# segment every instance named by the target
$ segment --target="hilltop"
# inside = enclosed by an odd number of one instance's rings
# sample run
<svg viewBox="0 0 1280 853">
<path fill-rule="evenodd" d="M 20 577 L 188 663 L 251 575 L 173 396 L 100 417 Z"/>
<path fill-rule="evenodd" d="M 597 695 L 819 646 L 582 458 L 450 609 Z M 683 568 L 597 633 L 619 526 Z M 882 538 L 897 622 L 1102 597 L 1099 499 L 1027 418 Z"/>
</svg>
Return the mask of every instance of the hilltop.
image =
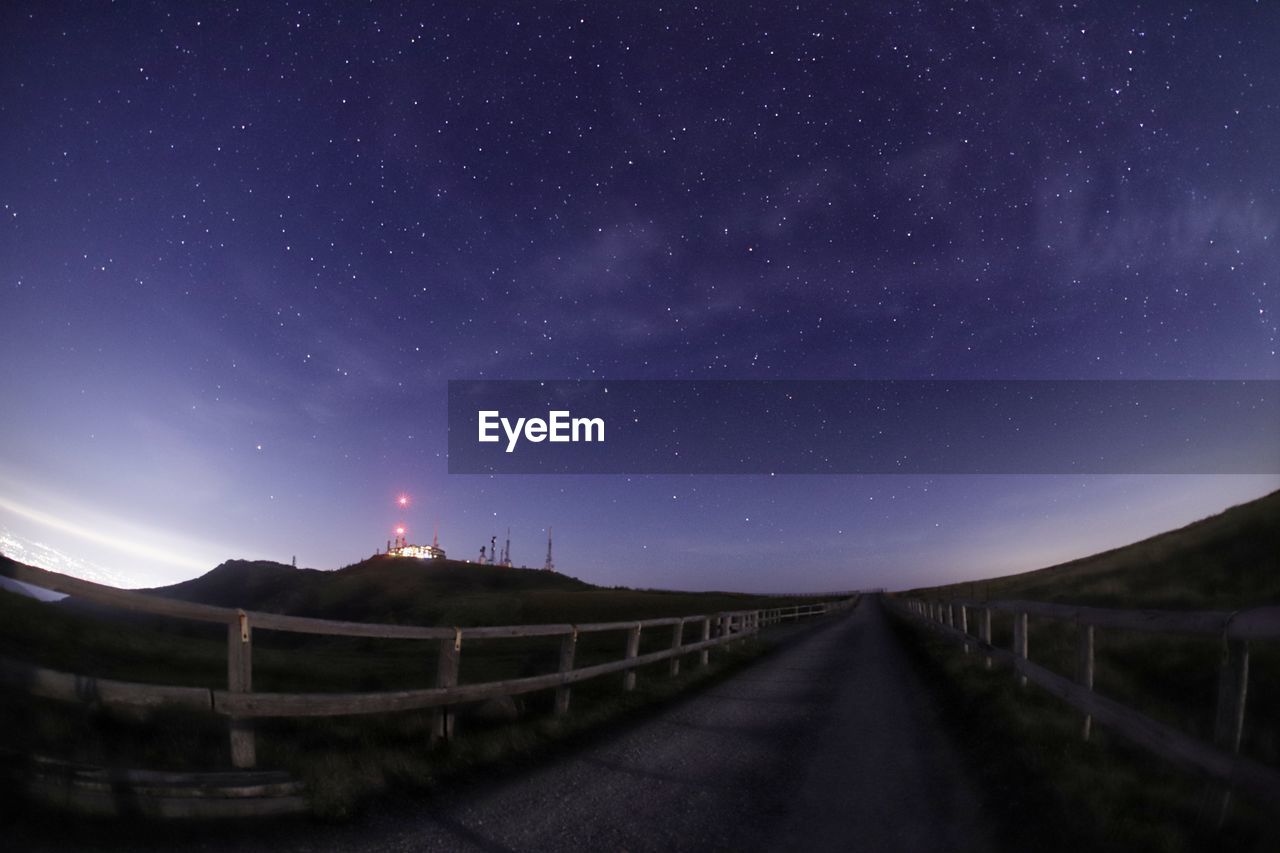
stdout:
<svg viewBox="0 0 1280 853">
<path fill-rule="evenodd" d="M 378 556 L 335 571 L 300 569 L 270 561 L 229 560 L 197 579 L 143 591 L 150 594 L 215 605 L 341 620 L 429 625 L 480 625 L 602 621 L 649 618 L 761 606 L 783 599 L 731 593 L 696 593 L 605 589 L 559 573 L 452 561 Z"/>
<path fill-rule="evenodd" d="M 488 616 L 518 616 L 520 596 L 538 592 L 569 592 L 596 589 L 591 584 L 554 572 L 481 565 L 449 560 L 427 561 L 409 558 L 379 556 L 333 571 L 302 569 L 271 561 L 228 560 L 202 576 L 173 585 L 142 591 L 159 596 L 215 605 L 333 619 L 428 624 L 439 622 L 470 624 L 471 611 L 482 611 Z"/>
<path fill-rule="evenodd" d="M 1230 609 L 1280 603 L 1280 490 L 1207 518 L 1133 544 L 1053 566 L 1013 575 L 911 591 L 920 594 L 982 598 L 1012 598 L 1103 606 Z"/>
</svg>

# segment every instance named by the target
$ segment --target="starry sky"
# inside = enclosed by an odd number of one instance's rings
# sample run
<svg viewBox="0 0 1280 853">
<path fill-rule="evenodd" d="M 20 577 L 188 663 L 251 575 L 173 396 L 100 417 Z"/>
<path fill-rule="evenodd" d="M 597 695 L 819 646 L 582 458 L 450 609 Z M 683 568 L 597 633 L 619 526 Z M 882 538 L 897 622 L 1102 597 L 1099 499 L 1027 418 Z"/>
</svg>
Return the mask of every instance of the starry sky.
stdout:
<svg viewBox="0 0 1280 853">
<path fill-rule="evenodd" d="M 1277 343 L 1280 273 L 1280 7 L 1266 3 L 268 3 L 18 3 L 0 8 L 0 550 L 22 560 L 129 587 L 178 582 L 237 556 L 332 569 L 371 555 L 403 521 L 413 541 L 429 541 L 436 524 L 450 556 L 469 557 L 510 526 L 515 563 L 541 566 L 551 525 L 559 569 L 599 584 L 768 591 L 899 587 L 1024 570 L 1126 543 L 1280 488 L 1277 475 L 488 476 L 448 474 L 446 386 L 456 379 L 1280 379 Z"/>
</svg>

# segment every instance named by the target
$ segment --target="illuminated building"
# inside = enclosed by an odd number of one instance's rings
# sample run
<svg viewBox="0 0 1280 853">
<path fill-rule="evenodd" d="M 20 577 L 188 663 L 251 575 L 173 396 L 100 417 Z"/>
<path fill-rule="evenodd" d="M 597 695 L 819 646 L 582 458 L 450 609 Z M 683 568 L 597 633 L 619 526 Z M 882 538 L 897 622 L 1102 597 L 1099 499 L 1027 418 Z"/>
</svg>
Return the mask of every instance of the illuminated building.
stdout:
<svg viewBox="0 0 1280 853">
<path fill-rule="evenodd" d="M 425 545 L 409 544 L 406 539 L 404 527 L 396 527 L 396 539 L 388 544 L 387 555 L 394 557 L 410 557 L 420 559 L 444 559 L 446 555 L 445 551 L 439 547 L 437 536 L 433 536 L 433 541 L 431 545 Z"/>
</svg>

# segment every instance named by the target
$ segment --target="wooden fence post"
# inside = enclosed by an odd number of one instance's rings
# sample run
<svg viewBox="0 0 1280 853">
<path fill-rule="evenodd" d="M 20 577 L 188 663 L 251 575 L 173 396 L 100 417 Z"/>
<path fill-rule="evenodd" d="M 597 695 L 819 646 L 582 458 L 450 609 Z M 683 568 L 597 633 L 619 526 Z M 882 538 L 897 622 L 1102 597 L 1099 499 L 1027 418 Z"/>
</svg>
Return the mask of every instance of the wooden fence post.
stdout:
<svg viewBox="0 0 1280 853">
<path fill-rule="evenodd" d="M 457 686 L 460 662 L 461 630 L 455 627 L 453 639 L 440 639 L 439 644 L 436 683 L 436 688 L 448 688 Z M 434 709 L 432 714 L 431 743 L 451 740 L 454 732 L 454 713 L 450 706 L 444 705 Z"/>
<path fill-rule="evenodd" d="M 720 632 L 719 636 L 724 639 L 724 643 L 727 647 L 728 640 L 731 630 L 731 617 L 726 613 L 720 613 Z"/>
<path fill-rule="evenodd" d="M 711 635 L 711 621 L 709 617 L 705 617 L 702 621 L 702 632 L 701 639 L 704 643 L 709 640 Z M 700 655 L 700 667 L 705 668 L 709 666 L 709 648 L 702 648 Z"/>
<path fill-rule="evenodd" d="M 1215 742 L 1224 749 L 1235 753 L 1239 752 L 1242 736 L 1248 685 L 1249 653 L 1248 642 L 1243 640 L 1226 640 L 1223 658 L 1219 670 L 1218 693 L 1215 723 Z"/>
<path fill-rule="evenodd" d="M 965 638 L 963 644 L 963 650 L 965 655 L 971 654 L 971 647 L 968 638 L 968 607 L 962 603 L 959 607 L 960 629 Z"/>
<path fill-rule="evenodd" d="M 1223 655 L 1219 670 L 1218 691 L 1215 720 L 1214 739 L 1218 746 L 1234 754 L 1239 753 L 1243 733 L 1249 672 L 1249 646 L 1246 640 L 1233 640 L 1224 637 Z M 1225 786 L 1220 790 L 1217 808 L 1217 824 L 1220 828 L 1225 822 L 1231 804 L 1231 788 Z"/>
<path fill-rule="evenodd" d="M 575 625 L 571 632 L 562 639 L 560 652 L 559 669 L 560 674 L 573 671 L 578 631 Z M 555 715 L 562 715 L 568 712 L 570 704 L 571 686 L 563 684 L 557 687 L 555 701 Z"/>
<path fill-rule="evenodd" d="M 1028 620 L 1027 613 L 1021 612 L 1014 615 L 1013 652 L 1015 658 L 1026 659 L 1028 655 L 1028 640 L 1027 636 Z M 1018 674 L 1018 683 L 1025 688 L 1029 682 L 1025 675 Z"/>
<path fill-rule="evenodd" d="M 628 630 L 625 657 L 631 659 L 635 658 L 638 654 L 642 626 L 638 624 Z M 635 668 L 625 670 L 623 681 L 623 690 L 629 692 L 634 690 L 636 685 L 636 673 Z"/>
<path fill-rule="evenodd" d="M 989 647 L 991 643 L 992 631 L 992 613 L 991 608 L 987 607 L 983 609 L 982 621 L 980 622 L 979 634 L 980 639 Z M 985 656 L 984 667 L 989 670 L 993 667 L 993 658 L 988 652 Z"/>
<path fill-rule="evenodd" d="M 682 618 L 675 623 L 673 630 L 672 649 L 677 650 L 681 648 L 684 623 Z M 674 677 L 678 675 L 680 671 L 680 658 L 679 654 L 675 654 L 669 660 L 669 672 L 670 676 Z"/>
<path fill-rule="evenodd" d="M 247 614 L 239 609 L 237 620 L 228 623 L 228 691 L 234 693 L 252 693 L 252 651 L 251 628 Z M 231 762 L 236 769 L 250 769 L 256 766 L 256 745 L 252 719 L 233 717 L 229 721 Z"/>
<path fill-rule="evenodd" d="M 1094 683 L 1094 626 L 1090 624 L 1080 624 L 1077 681 L 1087 689 L 1092 691 Z M 1083 740 L 1088 741 L 1091 735 L 1092 716 L 1086 713 L 1083 720 L 1082 735 Z"/>
</svg>

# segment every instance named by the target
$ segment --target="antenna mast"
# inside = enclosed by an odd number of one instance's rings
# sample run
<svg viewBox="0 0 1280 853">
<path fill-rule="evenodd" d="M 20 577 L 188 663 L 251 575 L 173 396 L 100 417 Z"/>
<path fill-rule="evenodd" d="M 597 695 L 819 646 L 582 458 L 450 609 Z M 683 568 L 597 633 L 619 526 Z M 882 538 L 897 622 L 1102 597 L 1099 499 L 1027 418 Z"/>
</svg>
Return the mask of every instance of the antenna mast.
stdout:
<svg viewBox="0 0 1280 853">
<path fill-rule="evenodd" d="M 547 554 L 544 569 L 546 571 L 554 571 L 554 565 L 552 557 L 552 530 L 550 526 L 548 528 L 548 541 Z"/>
</svg>

